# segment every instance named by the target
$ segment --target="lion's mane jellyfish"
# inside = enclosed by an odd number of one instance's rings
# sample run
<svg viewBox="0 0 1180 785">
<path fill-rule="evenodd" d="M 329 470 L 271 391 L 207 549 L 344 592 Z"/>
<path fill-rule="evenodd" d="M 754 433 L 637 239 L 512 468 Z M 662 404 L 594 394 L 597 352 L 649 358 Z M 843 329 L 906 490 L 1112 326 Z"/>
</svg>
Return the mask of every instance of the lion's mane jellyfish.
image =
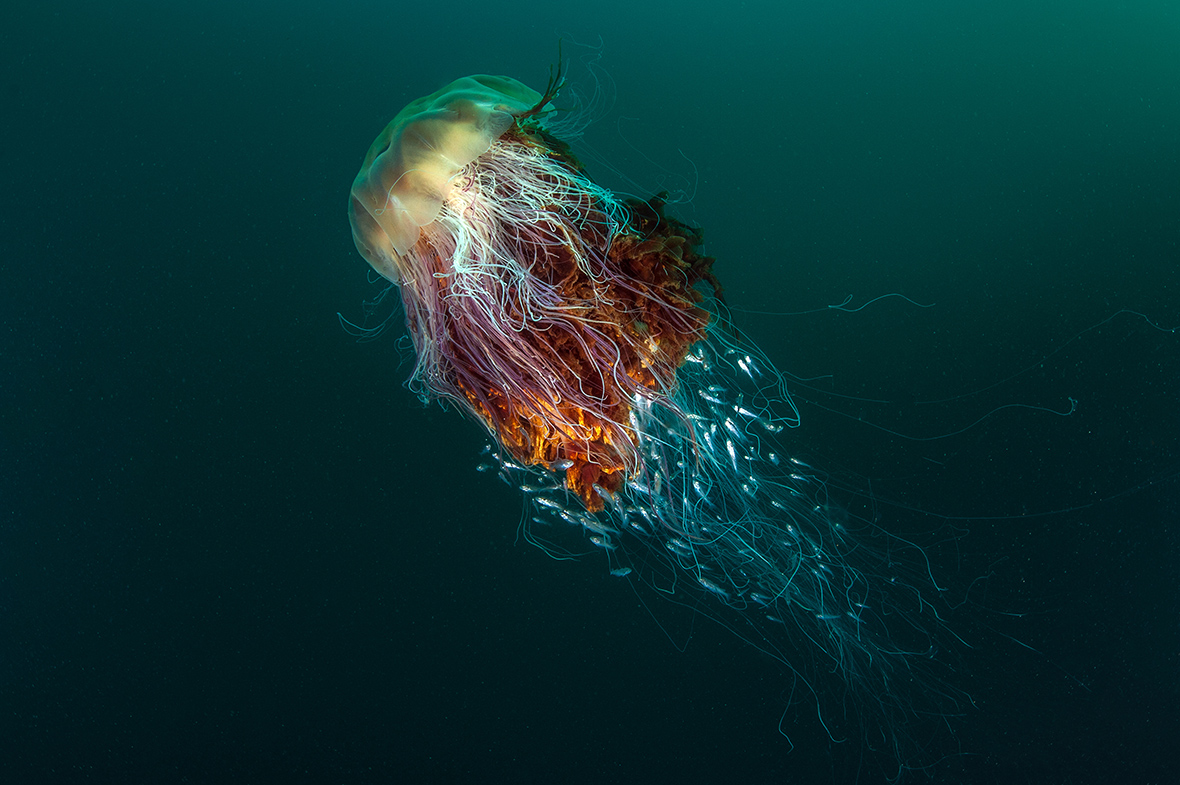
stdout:
<svg viewBox="0 0 1180 785">
<path fill-rule="evenodd" d="M 527 495 L 527 536 L 558 556 L 572 553 L 556 543 L 582 532 L 583 551 L 602 549 L 614 574 L 640 580 L 719 621 L 784 663 L 819 706 L 821 720 L 835 740 L 853 731 L 840 728 L 852 715 L 876 714 L 865 739 L 896 745 L 908 721 L 944 711 L 955 696 L 929 676 L 936 638 L 945 630 L 926 598 L 937 591 L 921 550 L 835 502 L 823 474 L 792 455 L 784 429 L 800 424 L 779 372 L 727 319 L 711 258 L 703 254 L 701 232 L 667 214 L 663 200 L 622 198 L 594 183 L 569 147 L 549 130 L 560 79 L 554 77 L 543 95 L 510 78 L 480 75 L 458 80 L 403 109 L 372 144 L 351 190 L 349 215 L 357 248 L 375 270 L 398 286 L 417 360 L 408 386 L 425 399 L 449 400 L 488 428 L 500 474 Z M 826 671 L 842 676 L 838 686 L 819 683 Z"/>
</svg>

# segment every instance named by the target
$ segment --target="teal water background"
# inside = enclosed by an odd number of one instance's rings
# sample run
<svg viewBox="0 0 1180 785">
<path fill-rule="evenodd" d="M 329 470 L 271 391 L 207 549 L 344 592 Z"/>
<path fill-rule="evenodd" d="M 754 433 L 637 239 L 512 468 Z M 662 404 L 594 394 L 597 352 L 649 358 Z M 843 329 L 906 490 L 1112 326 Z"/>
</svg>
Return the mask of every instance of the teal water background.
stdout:
<svg viewBox="0 0 1180 785">
<path fill-rule="evenodd" d="M 1169 782 L 1180 765 L 1180 590 L 1177 583 L 1180 335 L 1152 328 L 1180 325 L 1180 13 L 1172 3 L 673 3 L 474 4 L 440 6 L 377 3 L 53 4 L 0 12 L 0 782 L 843 782 L 878 768 L 856 743 L 832 744 L 791 694 L 784 668 L 701 618 L 659 602 L 649 610 L 595 558 L 560 564 L 516 539 L 520 496 L 474 468 L 486 437 L 454 413 L 421 406 L 406 390 L 396 333 L 359 345 L 339 327 L 377 293 L 348 233 L 346 193 L 370 141 L 403 104 L 469 72 L 506 73 L 541 88 L 562 37 L 573 89 L 609 97 L 580 144 L 592 174 L 612 188 L 683 196 L 678 215 L 702 226 L 736 320 L 786 373 L 803 417 L 796 444 L 824 468 L 872 487 L 885 525 L 927 531 L 951 523 L 962 535 L 934 568 L 957 590 L 983 575 L 958 618 L 970 646 L 962 655 L 963 685 L 976 699 L 930 749 L 936 782 Z M 893 292 L 930 308 L 887 297 L 856 313 L 827 308 L 852 295 L 851 308 Z"/>
</svg>

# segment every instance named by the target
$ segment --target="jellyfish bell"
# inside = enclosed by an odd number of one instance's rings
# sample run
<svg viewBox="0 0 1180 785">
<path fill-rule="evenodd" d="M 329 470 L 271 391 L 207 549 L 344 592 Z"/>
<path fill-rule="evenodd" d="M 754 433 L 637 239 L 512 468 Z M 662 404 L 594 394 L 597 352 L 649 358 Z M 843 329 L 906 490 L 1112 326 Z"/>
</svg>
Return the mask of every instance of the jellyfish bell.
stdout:
<svg viewBox="0 0 1180 785">
<path fill-rule="evenodd" d="M 352 187 L 349 214 L 357 249 L 379 274 L 394 282 L 401 280 L 396 263 L 417 241 L 422 227 L 434 222 L 453 187 L 453 181 L 462 169 L 488 150 L 494 141 L 513 125 L 516 117 L 538 106 L 542 96 L 516 80 L 504 76 L 476 75 L 458 79 L 432 94 L 414 101 L 397 114 L 372 144 Z"/>
</svg>

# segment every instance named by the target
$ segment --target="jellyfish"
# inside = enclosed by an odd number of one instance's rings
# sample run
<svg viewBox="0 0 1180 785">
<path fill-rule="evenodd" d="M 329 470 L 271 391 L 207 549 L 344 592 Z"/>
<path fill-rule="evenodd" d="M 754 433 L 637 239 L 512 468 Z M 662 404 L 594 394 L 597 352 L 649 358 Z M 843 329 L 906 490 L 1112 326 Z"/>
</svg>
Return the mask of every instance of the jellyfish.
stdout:
<svg viewBox="0 0 1180 785">
<path fill-rule="evenodd" d="M 920 546 L 891 534 L 838 500 L 827 475 L 790 447 L 801 418 L 778 369 L 733 325 L 700 230 L 670 215 L 663 195 L 642 199 L 618 195 L 596 184 L 571 149 L 554 131 L 555 100 L 563 83 L 559 71 L 540 93 L 507 76 L 463 77 L 404 108 L 374 141 L 351 188 L 349 216 L 357 249 L 374 270 L 397 287 L 416 357 L 407 386 L 423 399 L 455 406 L 488 430 L 493 468 L 526 496 L 525 535 L 558 557 L 599 551 L 612 572 L 712 617 L 788 666 L 794 682 L 815 698 L 820 720 L 835 741 L 847 737 L 849 716 L 876 715 L 861 733 L 875 745 L 898 748 L 906 727 L 920 717 L 944 716 L 957 697 L 933 672 L 946 627 L 929 599 L 939 591 Z"/>
</svg>

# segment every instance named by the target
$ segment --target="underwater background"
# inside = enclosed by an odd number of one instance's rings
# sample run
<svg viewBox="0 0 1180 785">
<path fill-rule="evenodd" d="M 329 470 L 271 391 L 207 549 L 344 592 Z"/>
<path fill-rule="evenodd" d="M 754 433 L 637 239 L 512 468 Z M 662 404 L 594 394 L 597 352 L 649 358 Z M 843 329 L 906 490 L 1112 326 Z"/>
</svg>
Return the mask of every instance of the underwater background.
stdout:
<svg viewBox="0 0 1180 785">
<path fill-rule="evenodd" d="M 930 557 L 963 648 L 945 655 L 970 698 L 924 746 L 922 782 L 1175 783 L 1180 766 L 1180 413 L 1180 116 L 1180 9 L 1168 2 L 515 3 L 463 3 L 440 6 L 393 3 L 72 3 L 0 9 L 0 783 L 191 782 L 875 782 L 891 770 L 879 752 L 828 738 L 783 666 L 704 617 L 612 577 L 600 555 L 561 563 L 519 540 L 520 492 L 475 469 L 488 439 L 479 426 L 410 395 L 400 319 L 379 340 L 359 343 L 340 327 L 381 292 L 353 245 L 345 210 L 349 186 L 372 139 L 404 104 L 466 73 L 508 74 L 541 90 L 559 51 L 571 63 L 567 104 L 600 95 L 577 151 L 602 185 L 640 195 L 669 189 L 677 216 L 702 227 L 736 323 L 786 372 L 804 423 L 786 436 L 813 463 L 872 494 L 884 528 L 938 542 Z"/>
</svg>

